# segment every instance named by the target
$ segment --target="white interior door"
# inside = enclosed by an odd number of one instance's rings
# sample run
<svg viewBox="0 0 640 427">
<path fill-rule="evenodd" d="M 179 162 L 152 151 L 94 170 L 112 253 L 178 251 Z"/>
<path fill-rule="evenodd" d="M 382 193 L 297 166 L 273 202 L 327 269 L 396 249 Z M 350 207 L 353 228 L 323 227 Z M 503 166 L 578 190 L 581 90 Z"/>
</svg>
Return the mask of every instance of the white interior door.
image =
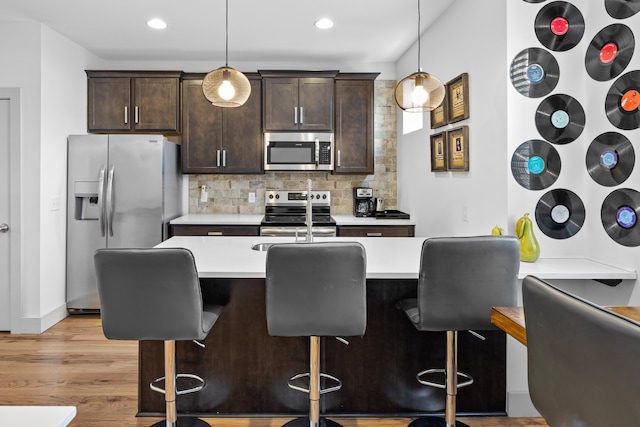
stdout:
<svg viewBox="0 0 640 427">
<path fill-rule="evenodd" d="M 10 200 L 9 187 L 10 183 L 9 176 L 9 167 L 10 119 L 10 99 L 4 99 L 0 97 L 0 331 L 9 331 L 11 328 L 11 319 L 10 278 L 10 239 L 11 233 L 10 229 L 11 225 L 9 220 Z"/>
</svg>

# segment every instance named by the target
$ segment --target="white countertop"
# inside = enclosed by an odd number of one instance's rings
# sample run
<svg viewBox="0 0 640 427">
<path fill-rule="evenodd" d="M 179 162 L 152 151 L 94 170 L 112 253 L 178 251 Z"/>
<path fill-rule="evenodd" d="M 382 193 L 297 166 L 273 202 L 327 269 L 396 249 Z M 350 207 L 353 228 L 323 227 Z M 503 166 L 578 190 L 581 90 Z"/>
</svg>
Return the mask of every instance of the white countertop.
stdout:
<svg viewBox="0 0 640 427">
<path fill-rule="evenodd" d="M 264 215 L 234 214 L 188 214 L 169 221 L 173 225 L 260 225 Z M 345 225 L 362 225 L 369 226 L 373 225 L 377 226 L 382 225 L 415 225 L 415 221 L 411 219 L 378 219 L 370 217 L 356 217 L 352 215 L 332 215 L 338 226 Z"/>
<path fill-rule="evenodd" d="M 187 214 L 170 221 L 170 224 L 177 225 L 260 225 L 261 222 L 264 215 L 234 214 Z"/>
<path fill-rule="evenodd" d="M 252 250 L 251 245 L 260 242 L 292 242 L 293 238 L 281 237 L 226 237 L 174 236 L 155 247 L 185 247 L 193 252 L 200 277 L 207 278 L 265 278 L 265 252 Z M 316 238 L 315 242 L 330 241 L 357 241 L 364 245 L 367 256 L 367 279 L 418 279 L 421 249 L 425 237 L 399 237 L 377 238 L 335 237 L 333 238 Z M 530 274 L 542 279 L 634 279 L 638 276 L 635 271 L 615 267 L 596 261 L 582 258 L 572 259 L 548 259 L 542 258 L 533 263 L 521 262 L 519 276 L 520 280 Z"/>
<path fill-rule="evenodd" d="M 7 426 L 27 426 L 50 427 L 64 427 L 68 425 L 76 415 L 76 407 L 72 406 L 0 406 L 0 425 Z"/>
</svg>

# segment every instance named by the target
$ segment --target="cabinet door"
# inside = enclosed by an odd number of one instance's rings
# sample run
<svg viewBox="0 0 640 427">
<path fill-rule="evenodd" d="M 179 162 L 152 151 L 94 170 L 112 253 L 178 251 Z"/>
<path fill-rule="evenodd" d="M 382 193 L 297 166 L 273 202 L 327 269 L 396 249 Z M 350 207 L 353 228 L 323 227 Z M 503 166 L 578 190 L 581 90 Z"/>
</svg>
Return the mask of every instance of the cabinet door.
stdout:
<svg viewBox="0 0 640 427">
<path fill-rule="evenodd" d="M 333 130 L 333 110 L 334 88 L 334 80 L 331 78 L 299 78 L 298 94 L 298 121 L 300 130 L 317 131 L 329 131 Z"/>
<path fill-rule="evenodd" d="M 251 95 L 245 104 L 239 107 L 223 109 L 223 137 L 224 173 L 255 173 L 259 174 L 263 172 L 263 137 L 261 120 L 262 116 L 262 99 L 261 94 L 262 84 L 260 79 L 250 79 L 251 87 Z"/>
<path fill-rule="evenodd" d="M 214 106 L 207 100 L 202 92 L 202 80 L 184 80 L 183 85 L 183 127 L 181 151 L 183 173 L 218 173 L 222 171 L 221 163 L 217 162 L 222 149 L 222 108 Z"/>
<path fill-rule="evenodd" d="M 230 225 L 170 225 L 171 236 L 259 236 L 259 226 L 243 225 L 234 226 Z"/>
<path fill-rule="evenodd" d="M 141 78 L 134 78 L 134 129 L 137 131 L 170 131 L 175 132 L 179 130 L 179 81 L 175 78 Z"/>
<path fill-rule="evenodd" d="M 337 235 L 340 237 L 414 237 L 415 231 L 415 225 L 383 226 L 339 226 L 337 230 Z"/>
<path fill-rule="evenodd" d="M 131 128 L 131 119 L 132 115 L 130 110 L 131 100 L 131 78 L 88 78 L 88 131 L 104 132 L 113 131 L 129 131 Z"/>
<path fill-rule="evenodd" d="M 370 174 L 374 173 L 374 110 L 373 93 L 374 85 L 372 80 L 337 80 L 335 84 L 336 99 L 335 106 L 335 173 L 363 173 Z"/>
<path fill-rule="evenodd" d="M 266 131 L 291 130 L 297 130 L 299 118 L 297 109 L 298 105 L 298 78 L 267 78 L 263 80 L 264 88 L 264 127 Z"/>
</svg>

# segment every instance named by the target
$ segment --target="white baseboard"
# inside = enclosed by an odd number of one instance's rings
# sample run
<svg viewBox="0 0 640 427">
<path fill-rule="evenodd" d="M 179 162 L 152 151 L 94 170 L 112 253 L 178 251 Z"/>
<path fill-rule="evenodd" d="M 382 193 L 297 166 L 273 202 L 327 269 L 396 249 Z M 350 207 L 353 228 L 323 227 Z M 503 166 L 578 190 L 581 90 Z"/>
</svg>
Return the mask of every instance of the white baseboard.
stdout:
<svg viewBox="0 0 640 427">
<path fill-rule="evenodd" d="M 56 324 L 68 316 L 66 305 L 66 302 L 40 317 L 24 317 L 20 318 L 18 328 L 12 326 L 11 334 L 39 334 Z"/>
<path fill-rule="evenodd" d="M 535 408 L 531 400 L 528 392 L 507 392 L 507 413 L 509 417 L 540 417 L 539 412 Z"/>
</svg>

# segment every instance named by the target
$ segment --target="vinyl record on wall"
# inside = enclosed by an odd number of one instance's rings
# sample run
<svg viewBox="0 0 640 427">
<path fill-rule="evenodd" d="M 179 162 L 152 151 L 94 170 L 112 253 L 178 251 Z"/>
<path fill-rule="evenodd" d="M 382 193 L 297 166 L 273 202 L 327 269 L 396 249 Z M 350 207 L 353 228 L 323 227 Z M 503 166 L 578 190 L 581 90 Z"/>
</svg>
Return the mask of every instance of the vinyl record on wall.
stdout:
<svg viewBox="0 0 640 427">
<path fill-rule="evenodd" d="M 583 108 L 579 102 L 574 98 L 568 95 L 562 94 L 555 94 L 546 98 L 541 102 L 536 111 L 535 120 L 536 127 L 541 136 L 548 141 L 555 144 L 566 144 L 572 142 L 580 136 L 585 126 L 585 113 Z"/>
<path fill-rule="evenodd" d="M 587 49 L 585 57 L 585 66 L 588 74 L 596 81 L 606 81 L 617 77 L 629 64 L 633 55 L 635 47 L 635 39 L 632 31 L 628 26 L 621 24 L 613 24 L 604 28 L 595 35 Z"/>
<path fill-rule="evenodd" d="M 514 87 L 518 92 L 527 97 L 534 98 L 545 96 L 549 94 L 557 85 L 559 78 L 559 66 L 554 56 L 546 50 L 539 48 L 529 48 L 523 50 L 516 55 L 511 64 L 510 71 L 510 78 Z"/>
<path fill-rule="evenodd" d="M 608 14 L 612 17 L 616 19 L 624 19 L 630 17 L 634 15 L 640 11 L 640 0 L 605 0 L 605 7 Z"/>
<path fill-rule="evenodd" d="M 548 236 L 555 239 L 564 239 L 572 236 L 579 232 L 583 225 L 585 220 L 585 210 L 584 205 L 580 198 L 574 193 L 566 189 L 554 189 L 542 196 L 536 206 L 535 215 L 536 221 L 541 231 Z"/>
<path fill-rule="evenodd" d="M 622 245 L 630 247 L 635 247 L 640 245 L 640 226 L 638 226 L 638 216 L 640 213 L 640 193 L 633 189 L 626 188 L 616 190 L 609 194 L 605 199 L 602 205 L 601 212 L 601 221 L 606 232 L 613 240 Z"/>
<path fill-rule="evenodd" d="M 630 140 L 618 132 L 607 132 L 600 135 L 594 139 L 588 148 L 586 155 L 586 166 L 589 174 L 594 181 L 601 185 L 610 187 L 618 185 L 628 179 L 632 172 L 635 164 L 635 152 Z"/>
<path fill-rule="evenodd" d="M 559 154 L 551 144 L 541 140 L 528 140 L 517 147 L 512 156 L 511 163 L 511 167 L 512 173 L 516 181 L 523 187 L 530 190 L 539 190 L 547 188 L 553 184 L 558 178 L 561 168 L 561 162 Z"/>
<path fill-rule="evenodd" d="M 544 6 L 538 13 L 535 19 L 534 26 L 535 33 L 541 44 L 553 51 L 566 51 L 576 46 L 582 38 L 585 30 L 584 18 L 579 9 L 570 3 L 563 1 L 555 1 Z"/>
<path fill-rule="evenodd" d="M 619 129 L 628 130 L 635 129 L 640 127 L 640 112 L 639 108 L 640 102 L 640 71 L 636 70 L 624 74 L 616 80 L 607 94 L 605 101 L 605 112 L 610 122 Z"/>
<path fill-rule="evenodd" d="M 545 1 L 547 0 L 522 0 L 528 3 L 540 3 Z"/>
</svg>

